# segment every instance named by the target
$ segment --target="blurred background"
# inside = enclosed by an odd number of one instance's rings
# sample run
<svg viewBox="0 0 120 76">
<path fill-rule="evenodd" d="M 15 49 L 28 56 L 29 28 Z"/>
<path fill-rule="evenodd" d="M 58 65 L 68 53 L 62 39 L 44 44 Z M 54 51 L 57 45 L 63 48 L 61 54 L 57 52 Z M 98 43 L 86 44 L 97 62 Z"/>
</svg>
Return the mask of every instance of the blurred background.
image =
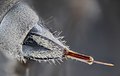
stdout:
<svg viewBox="0 0 120 76">
<path fill-rule="evenodd" d="M 110 67 L 96 64 L 90 65 L 84 63 L 69 59 L 60 64 L 57 63 L 56 65 L 47 63 L 40 63 L 40 64 L 36 62 L 32 63 L 31 67 L 30 68 L 30 76 L 119 76 L 120 74 L 120 55 L 119 57 L 120 51 L 120 1 L 118 0 L 32 0 L 29 3 L 32 7 L 38 14 L 41 18 L 42 17 L 46 24 L 46 26 L 52 30 L 60 32 L 61 31 L 62 31 L 62 35 L 66 38 L 63 39 L 67 41 L 67 43 L 66 44 L 70 46 L 71 49 L 77 52 L 82 53 L 93 56 L 96 60 L 113 63 L 115 64 L 115 67 Z"/>
<path fill-rule="evenodd" d="M 45 63 L 31 62 L 30 65 L 30 76 L 120 76 L 120 55 L 119 57 L 120 51 L 120 0 L 26 0 L 26 4 L 27 2 L 37 13 L 44 21 L 47 27 L 53 31 L 58 31 L 58 32 L 62 31 L 61 35 L 65 37 L 64 40 L 68 41 L 67 42 L 66 44 L 70 46 L 71 50 L 73 50 L 77 52 L 82 53 L 93 56 L 96 60 L 98 60 L 106 62 L 114 63 L 115 65 L 114 67 L 110 67 L 96 64 L 90 65 L 74 60 L 69 59 L 60 64 L 56 63 L 56 65 L 54 64 Z"/>
</svg>

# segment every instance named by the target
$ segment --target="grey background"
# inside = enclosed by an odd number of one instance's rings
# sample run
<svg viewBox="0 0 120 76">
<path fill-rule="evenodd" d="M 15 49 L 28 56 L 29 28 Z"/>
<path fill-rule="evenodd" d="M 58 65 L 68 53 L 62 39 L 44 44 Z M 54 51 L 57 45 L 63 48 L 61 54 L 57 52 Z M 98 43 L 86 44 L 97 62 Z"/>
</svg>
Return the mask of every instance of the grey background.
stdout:
<svg viewBox="0 0 120 76">
<path fill-rule="evenodd" d="M 119 10 L 120 5 L 120 1 L 118 0 L 26 0 L 26 4 L 27 2 L 37 13 L 40 17 L 42 17 L 45 22 L 47 27 L 53 31 L 62 31 L 61 35 L 65 36 L 64 40 L 68 41 L 67 42 L 66 44 L 70 46 L 71 49 L 77 52 L 82 53 L 93 56 L 96 60 L 98 60 L 113 63 L 115 64 L 115 67 L 111 67 L 100 65 L 95 64 L 91 65 L 91 66 L 84 63 L 69 59 L 67 61 L 63 60 L 64 62 L 60 64 L 56 63 L 56 65 L 54 64 L 46 63 L 30 62 L 29 64 L 30 76 L 119 76 L 120 74 L 120 62 L 119 53 L 120 47 L 119 49 L 120 43 L 120 34 L 119 36 L 120 30 L 120 8 Z M 0 68 L 6 68 L 6 66 L 9 71 L 13 70 L 5 65 L 9 64 L 10 66 L 14 64 L 15 63 L 10 63 L 15 61 L 7 60 L 0 52 Z M 25 69 L 19 67 L 24 67 L 19 65 L 17 68 L 17 72 L 20 73 L 24 73 Z M 0 76 L 6 75 L 5 71 L 0 69 Z M 19 72 L 19 69 L 23 69 L 21 70 Z M 10 74 L 7 75 L 10 76 Z"/>
</svg>

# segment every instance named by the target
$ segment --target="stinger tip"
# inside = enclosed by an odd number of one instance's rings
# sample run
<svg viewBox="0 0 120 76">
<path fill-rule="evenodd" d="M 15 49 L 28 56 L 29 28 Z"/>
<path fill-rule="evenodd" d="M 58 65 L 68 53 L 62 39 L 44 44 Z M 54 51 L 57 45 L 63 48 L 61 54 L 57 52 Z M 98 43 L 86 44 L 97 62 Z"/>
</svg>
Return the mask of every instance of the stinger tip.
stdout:
<svg viewBox="0 0 120 76">
<path fill-rule="evenodd" d="M 112 67 L 114 66 L 114 64 L 108 63 L 97 61 L 92 61 L 95 63 L 105 65 Z"/>
</svg>

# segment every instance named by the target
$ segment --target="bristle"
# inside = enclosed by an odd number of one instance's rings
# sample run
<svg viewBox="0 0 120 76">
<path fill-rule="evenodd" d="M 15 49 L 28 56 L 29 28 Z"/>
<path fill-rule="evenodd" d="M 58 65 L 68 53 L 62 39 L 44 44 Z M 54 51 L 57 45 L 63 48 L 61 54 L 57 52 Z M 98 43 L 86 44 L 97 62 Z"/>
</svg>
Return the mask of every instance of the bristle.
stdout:
<svg viewBox="0 0 120 76">
<path fill-rule="evenodd" d="M 55 60 L 54 59 L 50 60 L 55 64 Z"/>
<path fill-rule="evenodd" d="M 57 59 L 56 58 L 57 63 L 61 64 L 59 60 Z"/>
<path fill-rule="evenodd" d="M 64 61 L 62 59 L 58 59 L 62 62 Z"/>
</svg>

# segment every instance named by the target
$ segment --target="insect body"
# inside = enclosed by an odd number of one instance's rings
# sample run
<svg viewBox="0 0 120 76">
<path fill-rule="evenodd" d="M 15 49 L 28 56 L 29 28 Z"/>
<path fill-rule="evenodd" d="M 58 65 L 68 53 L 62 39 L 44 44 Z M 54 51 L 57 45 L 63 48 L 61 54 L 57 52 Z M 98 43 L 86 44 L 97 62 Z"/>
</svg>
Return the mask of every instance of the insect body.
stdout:
<svg viewBox="0 0 120 76">
<path fill-rule="evenodd" d="M 70 58 L 75 59 L 79 61 L 85 62 L 86 63 L 91 64 L 95 63 L 100 64 L 111 66 L 115 66 L 113 64 L 101 62 L 99 61 L 95 61 L 93 58 L 93 57 L 82 54 L 77 53 L 73 51 L 69 50 L 69 48 L 68 48 L 64 45 L 55 37 L 53 35 L 50 31 L 41 25 L 36 25 L 30 32 L 24 42 L 24 46 L 32 46 L 33 48 L 33 45 L 36 46 L 40 47 L 40 45 L 42 49 L 39 48 L 38 50 L 35 46 L 36 50 L 37 51 L 31 51 L 33 50 L 29 51 L 31 50 L 28 51 L 28 49 L 23 51 L 25 51 L 25 56 L 34 60 L 41 61 L 57 60 L 65 58 Z"/>
<path fill-rule="evenodd" d="M 9 55 L 19 60 L 31 59 L 34 60 L 41 62 L 42 61 L 48 61 L 61 60 L 64 58 L 70 58 L 74 59 L 90 64 L 95 63 L 102 64 L 106 65 L 113 66 L 113 64 L 111 64 L 95 61 L 94 60 L 91 56 L 89 56 L 77 53 L 72 51 L 65 45 L 56 37 L 47 29 L 46 29 L 42 23 L 42 22 L 38 16 L 35 12 L 35 11 L 31 9 L 28 5 L 23 2 L 16 0 L 10 0 L 12 3 L 9 2 L 9 0 L 1 0 L 4 2 L 0 4 L 8 3 L 6 2 L 10 3 L 5 5 L 0 5 L 1 6 L 0 13 L 0 51 L 4 52 L 7 56 Z M 41 24 L 38 24 L 39 20 Z M 9 7 L 4 7 L 7 5 Z"/>
</svg>

